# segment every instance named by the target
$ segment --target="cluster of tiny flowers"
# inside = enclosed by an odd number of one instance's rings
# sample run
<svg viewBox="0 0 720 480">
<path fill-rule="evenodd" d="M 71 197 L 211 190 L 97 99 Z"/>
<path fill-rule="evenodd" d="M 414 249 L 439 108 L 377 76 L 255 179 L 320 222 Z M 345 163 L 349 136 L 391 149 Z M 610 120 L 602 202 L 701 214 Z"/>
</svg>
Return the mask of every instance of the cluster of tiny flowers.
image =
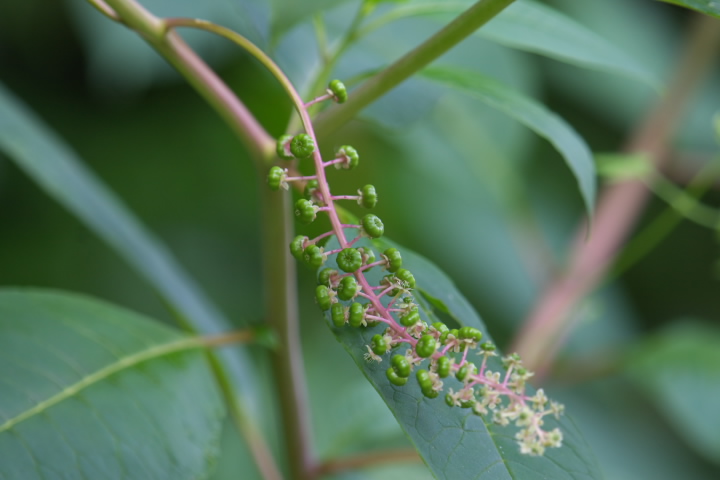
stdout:
<svg viewBox="0 0 720 480">
<path fill-rule="evenodd" d="M 428 324 L 422 320 L 413 293 L 416 283 L 413 274 L 403 266 L 402 254 L 395 248 L 389 248 L 377 256 L 372 248 L 354 246 L 362 238 L 376 239 L 384 234 L 384 223 L 374 214 L 366 214 L 359 224 L 341 224 L 334 203 L 338 200 L 351 200 L 368 209 L 377 205 L 377 194 L 373 185 L 367 185 L 357 191 L 357 195 L 334 196 L 330 192 L 324 169 L 332 165 L 339 169 L 354 169 L 359 163 L 359 153 L 349 145 L 338 149 L 333 160 L 323 161 L 317 149 L 312 131 L 294 136 L 285 135 L 278 139 L 277 153 L 280 158 L 289 161 L 313 158 L 316 174 L 309 176 L 289 176 L 289 168 L 272 167 L 267 178 L 271 189 L 287 188 L 290 182 L 304 183 L 303 196 L 295 202 L 295 215 L 301 223 L 308 224 L 314 221 L 319 213 L 328 214 L 333 229 L 313 239 L 298 234 L 290 244 L 290 251 L 295 258 L 319 271 L 315 297 L 321 309 L 329 314 L 332 322 L 338 329 L 347 325 L 357 328 L 384 325 L 384 330 L 374 335 L 365 355 L 366 360 L 381 363 L 386 355 L 390 357 L 386 374 L 388 381 L 397 386 L 405 385 L 413 373 L 424 396 L 433 399 L 440 396 L 447 378 L 454 376 L 459 387 L 446 389 L 444 401 L 450 407 L 465 408 L 502 426 L 513 423 L 519 430 L 515 437 L 523 454 L 542 455 L 547 447 L 561 447 L 563 435 L 559 429 L 547 430 L 543 428 L 545 415 L 553 415 L 558 419 L 564 410 L 562 405 L 549 401 L 542 389 L 531 395 L 526 394 L 526 383 L 532 375 L 522 364 L 517 353 L 503 358 L 504 372 L 492 371 L 488 365 L 489 358 L 497 355 L 495 346 L 489 342 L 482 342 L 482 332 L 472 327 L 450 329 L 442 322 Z M 341 104 L 348 96 L 341 81 L 335 80 L 328 87 L 328 94 L 308 102 L 305 106 L 330 98 Z M 377 285 L 371 285 L 364 273 L 377 267 L 387 272 Z M 325 250 L 321 243 L 334 234 L 340 245 L 338 249 Z M 338 269 L 323 267 L 330 256 L 334 256 Z M 479 369 L 468 357 L 471 353 L 482 358 Z M 356 231 L 354 238 L 347 240 L 346 231 Z M 396 353 L 399 346 L 408 346 L 404 353 Z"/>
</svg>

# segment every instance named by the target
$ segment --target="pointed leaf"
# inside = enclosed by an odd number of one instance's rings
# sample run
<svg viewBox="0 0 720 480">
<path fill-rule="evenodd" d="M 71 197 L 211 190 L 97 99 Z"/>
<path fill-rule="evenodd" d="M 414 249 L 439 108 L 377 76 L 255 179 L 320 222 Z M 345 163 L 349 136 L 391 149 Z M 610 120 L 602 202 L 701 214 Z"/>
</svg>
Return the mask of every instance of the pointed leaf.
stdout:
<svg viewBox="0 0 720 480">
<path fill-rule="evenodd" d="M 668 3 L 692 9 L 704 14 L 720 18 L 720 3 L 716 0 L 659 0 Z"/>
<path fill-rule="evenodd" d="M 196 479 L 205 477 L 213 459 L 217 457 L 223 407 L 204 354 L 197 341 L 140 315 L 85 296 L 42 290 L 22 290 L 0 289 L 0 477 L 4 480 L 67 479 Z"/>
<path fill-rule="evenodd" d="M 421 76 L 459 90 L 499 110 L 515 119 L 548 140 L 564 158 L 577 180 L 586 209 L 590 215 L 593 211 L 596 191 L 596 172 L 592 154 L 582 138 L 561 118 L 540 103 L 517 92 L 490 78 L 476 72 L 444 66 L 442 67 L 432 67 L 422 71 Z"/>
<path fill-rule="evenodd" d="M 403 387 L 392 386 L 384 373 L 390 364 L 386 355 L 380 364 L 363 358 L 373 335 L 384 331 L 382 326 L 356 329 L 351 327 L 335 328 L 327 317 L 332 330 L 366 377 L 379 393 L 436 478 L 443 480 L 470 479 L 493 479 L 534 480 L 538 478 L 565 479 L 602 479 L 592 453 L 570 418 L 565 416 L 559 421 L 545 416 L 546 427 L 553 428 L 558 425 L 564 435 L 563 447 L 548 449 L 543 457 L 533 457 L 521 454 L 515 440 L 516 426 L 500 427 L 487 418 L 475 416 L 469 409 L 446 406 L 442 394 L 436 399 L 427 399 L 421 392 L 414 377 Z M 483 331 L 485 340 L 490 338 L 481 319 L 449 279 L 430 262 L 402 247 L 403 267 L 412 270 L 420 289 L 433 298 L 433 304 L 443 305 L 460 325 L 472 326 Z M 421 312 L 422 319 L 429 322 L 440 321 L 433 312 L 431 303 L 425 303 Z M 377 285 L 384 272 L 377 268 L 365 273 L 372 286 Z M 397 246 L 383 240 L 374 243 L 376 256 L 390 246 Z M 451 378 L 445 378 L 444 393 L 450 388 L 458 389 L 461 383 Z M 493 371 L 503 371 L 500 362 L 496 360 L 490 364 Z M 473 354 L 467 358 L 479 365 L 481 357 Z M 334 259 L 329 259 L 326 266 L 337 269 Z M 336 248 L 337 243 L 334 237 L 326 248 Z M 424 303 L 420 295 L 415 294 L 416 301 Z M 360 241 L 358 245 L 369 246 L 368 242 Z M 405 349 L 401 347 L 394 352 L 401 353 Z"/>
</svg>

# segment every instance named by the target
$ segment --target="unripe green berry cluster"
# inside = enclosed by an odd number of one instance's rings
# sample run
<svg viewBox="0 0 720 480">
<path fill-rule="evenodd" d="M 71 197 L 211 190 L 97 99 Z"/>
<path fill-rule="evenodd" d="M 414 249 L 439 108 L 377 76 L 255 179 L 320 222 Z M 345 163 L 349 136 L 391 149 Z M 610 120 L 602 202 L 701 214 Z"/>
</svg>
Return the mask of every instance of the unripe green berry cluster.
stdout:
<svg viewBox="0 0 720 480">
<path fill-rule="evenodd" d="M 340 147 L 332 161 L 322 162 L 313 138 L 310 134 L 292 135 L 278 139 L 277 154 L 282 159 L 302 159 L 313 156 L 316 172 L 312 177 L 288 177 L 288 170 L 277 166 L 270 169 L 268 182 L 271 189 L 287 188 L 287 183 L 296 179 L 307 179 L 301 197 L 295 203 L 295 215 L 300 223 L 311 224 L 320 213 L 329 215 L 334 229 L 313 240 L 298 234 L 290 244 L 291 254 L 299 261 L 318 271 L 315 299 L 319 307 L 327 313 L 334 328 L 377 328 L 366 348 L 365 359 L 382 363 L 389 356 L 389 364 L 384 373 L 391 385 L 404 387 L 413 375 L 420 392 L 430 401 L 445 402 L 448 406 L 470 409 L 474 414 L 489 417 L 500 425 L 514 424 L 520 429 L 516 436 L 521 452 L 541 456 L 546 448 L 561 446 L 563 433 L 556 429 L 549 431 L 543 430 L 543 417 L 552 414 L 558 417 L 562 412 L 562 406 L 547 399 L 541 389 L 533 395 L 526 394 L 526 382 L 532 375 L 522 364 L 517 354 L 502 358 L 505 372 L 493 371 L 488 360 L 497 355 L 495 346 L 489 342 L 482 342 L 483 334 L 477 328 L 466 326 L 451 329 L 442 322 L 428 324 L 424 319 L 425 314 L 413 295 L 417 283 L 414 274 L 404 266 L 401 252 L 393 247 L 377 253 L 369 246 L 355 247 L 356 243 L 364 237 L 374 240 L 384 235 L 384 224 L 375 214 L 367 213 L 357 225 L 340 225 L 334 203 L 339 200 L 353 199 L 364 208 L 375 208 L 378 196 L 374 186 L 366 185 L 357 191 L 357 196 L 332 196 L 323 170 L 332 164 L 339 169 L 354 169 L 360 164 L 357 149 L 347 145 Z M 341 104 L 348 95 L 340 81 L 332 81 L 328 88 L 328 95 Z M 376 285 L 371 285 L 364 273 L 379 267 L 386 272 Z M 330 236 L 336 236 L 340 247 L 334 250 L 326 250 L 321 241 Z M 471 353 L 481 356 L 479 367 L 469 359 Z M 344 236 L 355 228 L 357 236 L 349 240 Z M 325 266 L 329 258 L 333 258 L 337 268 Z M 453 388 L 444 388 L 447 382 L 454 382 Z"/>
</svg>

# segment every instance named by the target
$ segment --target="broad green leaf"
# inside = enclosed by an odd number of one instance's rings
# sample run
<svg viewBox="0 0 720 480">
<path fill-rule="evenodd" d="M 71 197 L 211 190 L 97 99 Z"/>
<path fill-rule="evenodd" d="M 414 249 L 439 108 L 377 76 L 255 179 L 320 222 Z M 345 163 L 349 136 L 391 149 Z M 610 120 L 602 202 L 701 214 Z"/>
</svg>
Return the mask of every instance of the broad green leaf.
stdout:
<svg viewBox="0 0 720 480">
<path fill-rule="evenodd" d="M 442 67 L 432 67 L 422 71 L 421 76 L 459 90 L 478 99 L 510 116 L 548 140 L 563 157 L 576 178 L 587 211 L 591 214 L 594 207 L 596 189 L 595 168 L 592 154 L 582 138 L 561 118 L 541 104 L 506 87 L 497 81 L 476 72 L 444 66 Z"/>
<path fill-rule="evenodd" d="M 204 354 L 195 340 L 138 314 L 80 295 L 45 290 L 3 289 L 0 293 L 0 478 L 4 480 L 65 479 L 170 479 L 175 480 L 204 478 L 217 457 L 223 407 Z"/>
<path fill-rule="evenodd" d="M 704 14 L 720 18 L 720 3 L 716 0 L 659 0 L 668 3 L 692 9 Z"/>
<path fill-rule="evenodd" d="M 687 443 L 710 460 L 720 463 L 720 412 L 717 407 L 720 396 L 720 329 L 713 326 L 690 322 L 683 322 L 648 339 L 627 360 L 627 370 L 632 379 L 644 390 L 650 400 L 656 404 L 667 419 L 685 439 Z"/>
<path fill-rule="evenodd" d="M 76 216 L 123 257 L 133 268 L 149 282 L 177 316 L 193 330 L 207 334 L 224 332 L 231 328 L 230 323 L 210 301 L 199 287 L 175 260 L 165 246 L 146 230 L 113 193 L 83 165 L 74 152 L 66 145 L 8 91 L 0 83 L 0 149 L 51 196 Z M 222 353 L 223 359 L 233 366 L 233 371 L 248 400 L 252 399 L 254 380 L 253 370 L 246 368 L 248 360 L 244 351 L 236 349 Z"/>
<path fill-rule="evenodd" d="M 579 23 L 548 6 L 533 1 L 517 1 L 476 32 L 476 34 L 506 46 L 543 55 L 561 61 L 582 67 L 606 72 L 636 79 L 656 89 L 659 84 L 657 79 L 644 65 L 610 42 Z M 366 34 L 379 27 L 400 19 L 419 16 L 458 15 L 471 5 L 466 2 L 433 2 L 419 3 L 397 8 L 369 24 L 361 33 Z"/>
<path fill-rule="evenodd" d="M 441 396 L 434 399 L 425 398 L 412 378 L 404 387 L 394 387 L 387 379 L 385 373 L 389 363 L 386 357 L 382 363 L 368 362 L 364 357 L 373 335 L 382 332 L 382 326 L 363 329 L 330 327 L 366 377 L 379 393 L 436 478 L 443 480 L 468 479 L 495 479 L 534 480 L 538 478 L 565 479 L 598 479 L 602 478 L 592 454 L 571 420 L 566 416 L 559 421 L 545 417 L 547 428 L 560 427 L 565 437 L 562 448 L 548 449 L 543 457 L 521 455 L 514 438 L 515 427 L 499 427 L 490 420 L 476 416 L 466 409 L 448 407 Z M 482 330 L 485 338 L 490 339 L 480 318 L 448 278 L 432 264 L 418 255 L 402 247 L 403 265 L 412 271 L 421 289 L 434 299 L 434 303 L 441 302 L 461 325 L 473 326 Z M 438 321 L 428 303 L 421 313 L 425 321 Z M 366 275 L 371 284 L 378 284 L 383 272 L 371 271 Z M 377 255 L 392 244 L 385 241 L 378 241 L 374 244 Z M 448 377 L 445 381 L 445 389 L 452 388 L 458 389 L 461 383 Z M 493 371 L 503 371 L 499 361 L 491 361 Z M 473 355 L 467 358 L 479 365 L 479 356 Z M 337 242 L 333 239 L 327 248 L 335 248 Z M 335 268 L 334 260 L 329 260 L 327 266 Z M 424 302 L 419 295 L 416 300 Z"/>
</svg>

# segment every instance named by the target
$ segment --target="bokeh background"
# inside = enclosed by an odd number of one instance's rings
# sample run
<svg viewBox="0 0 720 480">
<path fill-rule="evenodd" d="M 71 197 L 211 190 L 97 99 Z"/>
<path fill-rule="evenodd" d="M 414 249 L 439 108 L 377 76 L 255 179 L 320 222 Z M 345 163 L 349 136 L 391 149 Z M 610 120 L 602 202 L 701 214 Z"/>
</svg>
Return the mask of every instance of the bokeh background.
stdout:
<svg viewBox="0 0 720 480">
<path fill-rule="evenodd" d="M 239 327 L 262 321 L 258 176 L 239 142 L 217 116 L 163 61 L 133 34 L 109 22 L 82 0 L 7 0 L 0 3 L 0 81 L 31 107 L 172 251 Z M 360 169 L 330 176 L 336 192 L 348 192 L 372 182 L 381 194 L 377 210 L 391 239 L 426 256 L 448 273 L 484 318 L 499 344 L 507 345 L 555 270 L 562 268 L 573 233 L 584 217 L 575 181 L 557 152 L 531 132 L 481 103 L 422 80 L 411 80 L 370 107 L 322 146 L 328 151 L 348 142 L 362 153 Z M 684 221 L 637 264 L 584 301 L 575 313 L 577 327 L 548 382 L 551 395 L 562 399 L 590 442 L 609 479 L 704 479 L 720 477 L 720 432 L 709 449 L 699 448 L 692 435 L 618 365 L 621 357 L 668 327 L 693 321 L 716 328 L 720 315 L 717 233 Z M 170 322 L 170 317 L 153 291 L 112 251 L 0 153 L 0 285 L 33 285 L 88 293 Z M 617 152 L 635 126 L 658 99 L 658 92 L 641 82 L 581 68 L 501 46 L 475 35 L 439 61 L 483 72 L 541 101 L 564 117 L 587 141 L 594 152 Z M 311 398 L 316 449 L 321 457 L 408 444 L 390 414 L 330 333 L 312 301 L 312 272 L 299 268 L 303 342 Z M 331 40 L 345 28 L 358 1 L 150 0 L 141 2 L 158 15 L 202 17 L 239 30 L 269 50 L 301 89 L 319 65 L 308 9 L 324 11 Z M 650 0 L 557 0 L 547 2 L 618 46 L 665 84 L 695 15 Z M 221 74 L 273 135 L 283 134 L 291 108 L 276 84 L 255 62 L 229 44 L 201 33 L 184 36 Z M 666 173 L 681 185 L 719 152 L 711 119 L 720 108 L 718 65 L 696 94 L 673 141 L 677 158 Z M 400 21 L 358 42 L 336 68 L 337 76 L 344 79 L 391 62 L 441 26 L 444 18 Z M 421 465 L 401 465 L 345 475 L 341 478 L 430 478 Z M 252 474 L 239 454 L 220 458 L 216 479 Z M 663 201 L 654 198 L 637 227 L 641 229 L 668 208 Z M 268 434 L 277 441 L 278 421 L 267 408 Z M 257 369 L 269 376 L 266 354 L 256 348 Z M 237 441 L 228 427 L 223 448 L 231 453 Z M 720 195 L 712 188 L 703 201 L 717 206 Z M 587 370 L 562 367 L 589 361 Z M 707 422 L 720 422 L 717 412 Z"/>
</svg>

